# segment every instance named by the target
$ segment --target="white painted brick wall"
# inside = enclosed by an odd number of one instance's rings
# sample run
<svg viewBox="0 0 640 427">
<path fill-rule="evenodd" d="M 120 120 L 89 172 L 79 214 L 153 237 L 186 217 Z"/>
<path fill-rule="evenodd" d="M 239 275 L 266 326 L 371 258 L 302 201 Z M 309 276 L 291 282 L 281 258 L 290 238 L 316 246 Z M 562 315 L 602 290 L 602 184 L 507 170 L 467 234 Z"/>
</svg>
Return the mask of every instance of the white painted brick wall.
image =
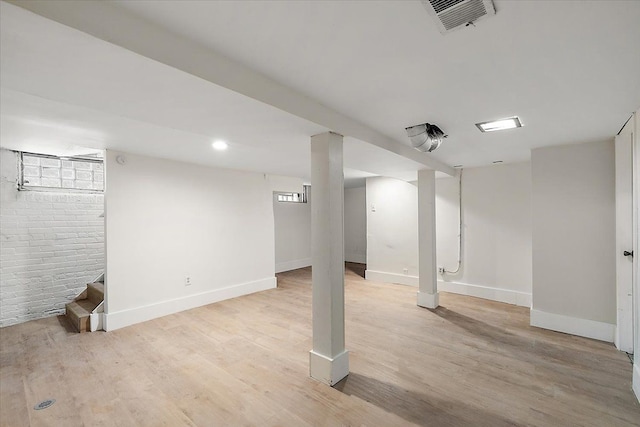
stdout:
<svg viewBox="0 0 640 427">
<path fill-rule="evenodd" d="M 102 194 L 25 191 L 17 191 L 17 158 L 16 153 L 2 149 L 0 153 L 0 267 L 0 327 L 64 313 L 66 303 L 70 301 L 85 288 L 86 284 L 104 271 L 104 219 L 100 217 L 104 210 L 104 198 Z"/>
</svg>

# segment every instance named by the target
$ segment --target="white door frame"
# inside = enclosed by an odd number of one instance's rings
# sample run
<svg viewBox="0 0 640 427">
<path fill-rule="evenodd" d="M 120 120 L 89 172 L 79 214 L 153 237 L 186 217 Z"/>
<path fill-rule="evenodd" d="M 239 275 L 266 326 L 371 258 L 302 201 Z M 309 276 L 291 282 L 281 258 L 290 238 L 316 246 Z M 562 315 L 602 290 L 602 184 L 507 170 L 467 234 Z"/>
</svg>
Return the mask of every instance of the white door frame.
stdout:
<svg viewBox="0 0 640 427">
<path fill-rule="evenodd" d="M 634 248 L 633 235 L 633 128 L 635 123 L 633 115 L 620 132 L 615 138 L 615 194 L 616 216 L 616 281 L 617 323 L 615 338 L 615 344 L 618 349 L 630 353 L 634 353 L 633 288 L 633 258 L 622 254 L 626 251 L 631 252 Z"/>
<path fill-rule="evenodd" d="M 640 196 L 640 108 L 635 114 L 634 120 L 633 151 L 633 248 L 634 252 L 633 267 L 633 316 L 635 340 L 634 341 L 634 360 L 632 386 L 638 400 L 640 401 L 640 286 L 639 279 L 640 275 L 638 270 L 640 263 L 638 259 L 639 242 L 638 237 L 638 211 Z"/>
</svg>

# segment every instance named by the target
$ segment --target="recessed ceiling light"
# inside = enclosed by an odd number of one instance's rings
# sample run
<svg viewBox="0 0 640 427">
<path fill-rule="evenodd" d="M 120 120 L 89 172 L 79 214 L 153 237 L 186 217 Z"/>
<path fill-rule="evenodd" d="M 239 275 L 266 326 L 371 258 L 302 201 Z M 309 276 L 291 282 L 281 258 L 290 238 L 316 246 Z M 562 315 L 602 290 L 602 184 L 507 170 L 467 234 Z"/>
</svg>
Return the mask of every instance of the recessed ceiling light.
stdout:
<svg viewBox="0 0 640 427">
<path fill-rule="evenodd" d="M 224 141 L 220 140 L 216 140 L 218 141 L 213 142 L 212 146 L 215 150 L 219 151 L 223 151 L 227 149 L 228 148 L 228 144 Z"/>
<path fill-rule="evenodd" d="M 488 132 L 515 128 L 522 127 L 522 124 L 518 116 L 513 117 L 500 119 L 492 121 L 477 123 L 476 125 L 480 130 L 482 132 Z"/>
</svg>

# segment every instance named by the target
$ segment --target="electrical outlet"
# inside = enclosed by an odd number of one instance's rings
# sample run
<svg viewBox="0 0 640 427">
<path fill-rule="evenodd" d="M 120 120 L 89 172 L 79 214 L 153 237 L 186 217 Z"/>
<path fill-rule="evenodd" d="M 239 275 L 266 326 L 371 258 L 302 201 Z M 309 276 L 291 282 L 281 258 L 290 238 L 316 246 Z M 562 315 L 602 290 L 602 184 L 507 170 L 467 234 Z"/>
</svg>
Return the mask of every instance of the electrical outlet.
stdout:
<svg viewBox="0 0 640 427">
<path fill-rule="evenodd" d="M 376 212 L 376 206 L 375 204 L 371 204 L 371 212 Z"/>
<path fill-rule="evenodd" d="M 188 276 L 186 276 L 185 279 L 185 286 L 190 286 L 191 284 L 191 278 Z"/>
<path fill-rule="evenodd" d="M 403 268 L 403 273 L 406 275 L 408 275 L 408 270 L 406 267 L 404 270 Z"/>
<path fill-rule="evenodd" d="M 445 272 L 445 268 L 443 267 L 438 267 L 438 270 L 439 274 L 444 274 Z"/>
</svg>

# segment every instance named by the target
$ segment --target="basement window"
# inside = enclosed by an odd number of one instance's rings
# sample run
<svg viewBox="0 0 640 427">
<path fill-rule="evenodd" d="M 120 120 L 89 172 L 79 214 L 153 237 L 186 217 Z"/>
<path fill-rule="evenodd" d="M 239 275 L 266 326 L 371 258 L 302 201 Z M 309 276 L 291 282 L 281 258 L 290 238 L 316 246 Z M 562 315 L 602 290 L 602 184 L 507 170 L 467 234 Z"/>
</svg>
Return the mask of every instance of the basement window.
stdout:
<svg viewBox="0 0 640 427">
<path fill-rule="evenodd" d="M 280 202 L 303 203 L 308 203 L 309 190 L 310 186 L 304 184 L 302 193 L 288 192 L 274 192 L 277 201 Z"/>
<path fill-rule="evenodd" d="M 104 166 L 103 159 L 96 157 L 61 157 L 49 155 L 19 152 L 19 190 L 46 190 L 50 191 L 61 190 L 77 192 L 104 192 Z"/>
</svg>

